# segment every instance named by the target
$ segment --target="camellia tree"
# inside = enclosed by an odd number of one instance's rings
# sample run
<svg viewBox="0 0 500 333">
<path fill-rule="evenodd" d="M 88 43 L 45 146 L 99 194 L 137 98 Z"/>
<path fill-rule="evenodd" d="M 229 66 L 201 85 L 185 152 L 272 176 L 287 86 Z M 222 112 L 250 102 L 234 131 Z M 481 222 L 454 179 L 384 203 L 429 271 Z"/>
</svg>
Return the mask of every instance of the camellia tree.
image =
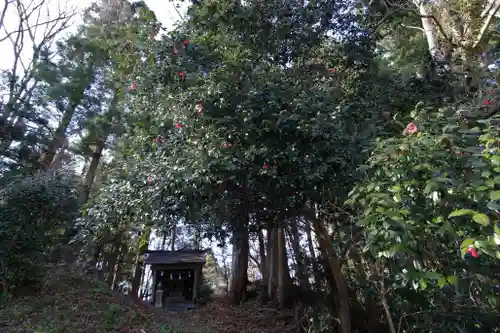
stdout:
<svg viewBox="0 0 500 333">
<path fill-rule="evenodd" d="M 374 116 L 369 112 L 352 112 L 354 105 L 346 103 L 349 97 L 361 95 L 359 82 L 369 66 L 371 45 L 363 45 L 363 39 L 354 33 L 357 28 L 348 20 L 336 21 L 331 18 L 345 4 L 326 1 L 304 4 L 300 1 L 290 2 L 240 4 L 232 1 L 220 1 L 215 3 L 207 2 L 190 8 L 188 22 L 158 41 L 138 36 L 131 59 L 141 55 L 141 62 L 128 60 L 127 51 L 121 54 L 119 72 L 128 77 L 130 84 L 124 106 L 127 111 L 126 131 L 117 141 L 109 184 L 103 186 L 95 200 L 107 197 L 110 191 L 123 194 L 123 200 L 116 200 L 109 217 L 118 211 L 141 211 L 147 202 L 151 210 L 142 210 L 152 216 L 157 225 L 176 218 L 199 224 L 213 222 L 212 227 L 204 228 L 220 235 L 220 225 L 227 225 L 232 232 L 233 260 L 232 298 L 236 304 L 243 300 L 247 282 L 248 234 L 257 228 L 276 229 L 278 236 L 288 218 L 299 215 L 307 203 L 314 204 L 343 192 L 354 179 L 352 171 L 360 160 L 363 140 L 370 136 Z M 342 325 L 346 332 L 350 330 L 348 298 L 337 266 L 337 292 L 344 293 L 341 299 Z M 286 301 L 284 263 L 274 277 L 280 305 Z M 327 33 L 337 29 L 346 32 L 344 45 L 337 45 L 328 39 Z M 282 235 L 277 242 L 284 242 Z"/>
</svg>

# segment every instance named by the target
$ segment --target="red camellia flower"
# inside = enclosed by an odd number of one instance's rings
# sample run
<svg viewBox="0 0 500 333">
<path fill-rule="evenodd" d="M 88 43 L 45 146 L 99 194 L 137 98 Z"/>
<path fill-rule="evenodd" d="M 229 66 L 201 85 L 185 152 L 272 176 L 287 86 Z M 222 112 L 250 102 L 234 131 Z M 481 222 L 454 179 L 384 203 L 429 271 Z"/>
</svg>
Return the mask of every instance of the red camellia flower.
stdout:
<svg viewBox="0 0 500 333">
<path fill-rule="evenodd" d="M 137 85 L 134 81 L 129 87 L 128 90 L 131 91 L 135 91 L 137 89 Z"/>
<path fill-rule="evenodd" d="M 183 42 L 183 43 L 186 47 L 189 43 L 189 40 L 187 39 L 186 38 Z"/>
<path fill-rule="evenodd" d="M 467 253 L 471 254 L 472 257 L 477 258 L 479 257 L 479 255 L 477 251 L 474 247 L 470 246 L 467 251 Z"/>
<path fill-rule="evenodd" d="M 185 72 L 179 72 L 179 76 L 182 78 L 186 77 L 185 76 Z"/>
<path fill-rule="evenodd" d="M 147 179 L 147 183 L 150 185 L 153 184 L 154 179 L 152 175 L 148 175 Z"/>
<path fill-rule="evenodd" d="M 184 126 L 180 123 L 176 123 L 175 126 L 175 128 L 179 128 L 178 129 L 183 127 Z"/>
<path fill-rule="evenodd" d="M 405 136 L 406 135 L 410 135 L 418 132 L 418 129 L 414 122 L 410 122 L 406 127 L 404 131 Z"/>
<path fill-rule="evenodd" d="M 329 68 L 329 72 L 332 73 L 336 72 L 335 71 L 335 69 L 333 68 Z"/>
<path fill-rule="evenodd" d="M 268 169 L 268 164 L 266 163 L 264 163 L 263 166 L 264 169 Z"/>
<path fill-rule="evenodd" d="M 198 102 L 195 107 L 196 112 L 199 114 L 203 112 L 204 108 L 203 104 L 200 102 Z"/>
<path fill-rule="evenodd" d="M 489 99 L 485 99 L 484 101 L 483 99 L 483 105 L 489 105 L 490 102 Z"/>
</svg>

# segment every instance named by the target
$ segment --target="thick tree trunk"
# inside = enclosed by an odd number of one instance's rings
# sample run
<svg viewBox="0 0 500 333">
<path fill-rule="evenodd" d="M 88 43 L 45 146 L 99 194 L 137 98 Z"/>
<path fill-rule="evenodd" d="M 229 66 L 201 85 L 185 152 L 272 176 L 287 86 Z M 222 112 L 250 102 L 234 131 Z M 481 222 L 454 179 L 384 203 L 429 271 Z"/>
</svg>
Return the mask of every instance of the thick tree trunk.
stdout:
<svg viewBox="0 0 500 333">
<path fill-rule="evenodd" d="M 304 214 L 312 223 L 314 231 L 317 236 L 321 251 L 327 260 L 332 275 L 335 280 L 336 287 L 339 306 L 339 315 L 341 330 L 342 333 L 351 333 L 351 321 L 348 288 L 341 271 L 341 263 L 335 252 L 329 235 L 322 221 L 315 216 L 315 213 L 306 208 Z"/>
<path fill-rule="evenodd" d="M 234 304 L 240 304 L 245 299 L 246 290 L 248 279 L 247 271 L 248 269 L 249 247 L 248 228 L 247 230 L 248 222 L 248 216 L 240 215 L 239 220 L 235 222 L 233 234 L 233 244 L 232 267 L 232 277 L 230 291 L 231 299 Z"/>
<path fill-rule="evenodd" d="M 105 147 L 106 137 L 105 139 L 100 140 L 96 143 L 96 147 L 92 155 L 92 159 L 88 169 L 86 177 L 84 182 L 84 186 L 82 198 L 82 201 L 85 202 L 89 199 L 93 183 L 97 172 L 101 157 L 102 157 L 102 153 Z"/>
<path fill-rule="evenodd" d="M 267 285 L 268 289 L 268 299 L 271 301 L 275 301 L 277 298 L 276 292 L 278 273 L 278 250 L 277 246 L 278 241 L 277 228 L 273 228 L 268 231 L 268 254 L 267 252 L 269 270 L 268 271 L 268 281 Z"/>
</svg>

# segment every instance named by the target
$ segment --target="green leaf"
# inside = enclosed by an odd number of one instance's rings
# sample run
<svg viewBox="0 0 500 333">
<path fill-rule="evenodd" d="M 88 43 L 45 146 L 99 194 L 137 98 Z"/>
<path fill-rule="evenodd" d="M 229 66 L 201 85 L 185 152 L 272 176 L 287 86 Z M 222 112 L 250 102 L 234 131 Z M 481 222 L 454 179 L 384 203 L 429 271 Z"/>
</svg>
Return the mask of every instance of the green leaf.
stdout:
<svg viewBox="0 0 500 333">
<path fill-rule="evenodd" d="M 467 209 L 458 209 L 460 210 L 456 210 L 449 214 L 448 218 L 457 217 L 467 215 L 473 215 L 478 213 L 473 210 Z"/>
<path fill-rule="evenodd" d="M 488 216 L 487 215 L 482 213 L 478 213 L 478 214 L 473 215 L 472 219 L 476 222 L 484 226 L 488 226 L 490 224 L 490 220 Z"/>
<path fill-rule="evenodd" d="M 446 278 L 450 284 L 456 285 L 458 282 L 458 277 L 455 275 L 450 275 L 452 276 L 447 276 L 447 278 Z"/>
<path fill-rule="evenodd" d="M 466 239 L 461 243 L 460 248 L 463 255 L 466 252 L 470 245 L 473 245 L 475 241 L 475 239 L 471 238 L 467 238 L 469 239 Z"/>
<path fill-rule="evenodd" d="M 494 191 L 490 192 L 490 200 L 500 200 L 500 191 L 496 190 L 498 191 Z"/>
<path fill-rule="evenodd" d="M 419 282 L 420 288 L 423 290 L 427 289 L 427 281 L 424 279 L 420 279 Z"/>
<path fill-rule="evenodd" d="M 491 210 L 500 210 L 500 205 L 499 203 L 494 201 L 490 201 L 487 205 L 487 208 Z"/>
</svg>

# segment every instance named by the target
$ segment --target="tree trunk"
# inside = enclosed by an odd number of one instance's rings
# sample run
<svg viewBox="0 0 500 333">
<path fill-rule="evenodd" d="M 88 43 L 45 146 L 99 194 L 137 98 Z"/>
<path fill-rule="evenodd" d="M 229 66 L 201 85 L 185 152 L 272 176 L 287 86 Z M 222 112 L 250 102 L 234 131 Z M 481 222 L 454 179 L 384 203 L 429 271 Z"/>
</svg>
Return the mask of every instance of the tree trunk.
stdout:
<svg viewBox="0 0 500 333">
<path fill-rule="evenodd" d="M 101 157 L 102 157 L 102 153 L 105 147 L 106 137 L 102 140 L 97 140 L 96 147 L 92 155 L 92 159 L 90 164 L 88 170 L 84 183 L 83 195 L 82 196 L 82 201 L 85 202 L 89 199 L 93 183 L 97 172 Z"/>
<path fill-rule="evenodd" d="M 175 251 L 175 247 L 176 237 L 176 229 L 177 227 L 174 221 L 174 225 L 172 227 L 171 232 L 171 236 L 170 251 Z"/>
<path fill-rule="evenodd" d="M 140 281 L 141 283 L 140 279 L 142 275 L 142 263 L 141 259 L 142 255 L 139 250 L 135 257 L 134 270 L 133 277 L 131 287 L 131 294 L 133 298 L 137 298 L 139 295 Z"/>
<path fill-rule="evenodd" d="M 260 268 L 262 276 L 262 281 L 268 282 L 268 271 L 266 254 L 265 247 L 265 243 L 264 239 L 263 230 L 259 230 L 258 233 L 259 250 L 260 260 Z"/>
<path fill-rule="evenodd" d="M 117 286 L 117 281 L 121 271 L 123 258 L 123 253 L 122 253 L 124 249 L 122 245 L 119 249 L 117 258 L 114 270 L 113 271 L 112 282 L 110 288 L 111 290 L 115 290 Z"/>
<path fill-rule="evenodd" d="M 84 161 L 81 172 L 81 177 L 84 178 L 87 172 L 88 168 L 90 164 L 91 158 L 89 156 L 85 156 L 84 159 Z"/>
<path fill-rule="evenodd" d="M 248 216 L 245 211 L 244 215 L 240 214 L 239 219 L 235 223 L 233 233 L 233 243 L 232 266 L 232 275 L 230 291 L 231 297 L 233 304 L 240 304 L 246 296 L 246 290 L 248 279 L 247 271 L 248 269 L 249 245 L 248 228 L 247 230 L 248 222 Z"/>
<path fill-rule="evenodd" d="M 274 301 L 277 299 L 276 290 L 278 274 L 278 236 L 276 227 L 271 229 L 272 230 L 268 230 L 268 252 L 267 254 L 269 271 L 268 269 L 268 298 L 270 301 Z"/>
<path fill-rule="evenodd" d="M 162 241 L 161 249 L 163 252 L 166 248 L 165 247 L 166 243 L 167 235 L 165 232 L 163 235 Z"/>
<path fill-rule="evenodd" d="M 63 159 L 67 150 L 69 146 L 69 142 L 65 137 L 63 140 L 63 144 L 61 145 L 59 150 L 55 155 L 48 169 L 54 171 L 60 169 L 62 166 Z"/>
<path fill-rule="evenodd" d="M 312 223 L 314 231 L 317 236 L 321 251 L 328 262 L 328 264 L 336 284 L 339 307 L 339 316 L 342 333 L 351 333 L 351 323 L 350 312 L 349 297 L 347 285 L 342 275 L 341 268 L 341 263 L 335 252 L 329 235 L 322 221 L 315 216 L 314 212 L 307 209 L 303 213 Z"/>
<path fill-rule="evenodd" d="M 291 222 L 291 227 L 290 238 L 292 247 L 296 260 L 296 265 L 295 270 L 300 286 L 305 290 L 309 289 L 309 283 L 306 275 L 305 268 L 304 255 L 300 246 L 300 236 L 297 225 L 298 221 L 297 218 Z"/>
<path fill-rule="evenodd" d="M 284 309 L 287 304 L 287 293 L 289 276 L 288 273 L 287 264 L 286 245 L 285 240 L 284 229 L 282 227 L 278 228 L 277 227 L 278 255 L 278 302 L 280 309 Z"/>
<path fill-rule="evenodd" d="M 135 260 L 135 264 L 134 273 L 132 281 L 131 292 L 132 296 L 135 298 L 139 297 L 139 290 L 141 282 L 143 263 L 142 259 L 144 252 L 148 250 L 149 245 L 149 241 L 151 229 L 150 227 L 146 227 L 142 234 L 142 235 L 139 239 L 139 244 L 137 249 L 138 251 Z"/>
<path fill-rule="evenodd" d="M 314 274 L 314 284 L 317 291 L 321 290 L 321 277 L 319 273 L 318 261 L 317 260 L 315 252 L 314 244 L 312 239 L 311 230 L 311 222 L 307 220 L 305 222 L 305 231 L 307 239 L 307 245 L 311 260 Z"/>
<path fill-rule="evenodd" d="M 113 283 L 117 267 L 118 258 L 120 254 L 121 250 L 121 232 L 118 232 L 115 237 L 114 243 L 113 243 L 111 252 L 108 260 L 107 271 L 107 283 L 109 287 L 113 290 Z"/>
<path fill-rule="evenodd" d="M 50 143 L 42 159 L 42 164 L 45 168 L 49 168 L 53 161 L 57 151 L 63 144 L 66 138 L 65 134 L 74 115 L 76 108 L 80 103 L 81 99 L 76 102 L 70 101 L 69 102 L 65 110 L 62 118 L 55 132 L 54 137 Z"/>
<path fill-rule="evenodd" d="M 195 249 L 198 250 L 200 249 L 201 239 L 201 231 L 200 226 L 201 225 L 197 224 L 193 227 L 195 228 L 194 237 L 194 241 L 193 241 Z"/>
<path fill-rule="evenodd" d="M 440 60 L 439 53 L 440 49 L 437 37 L 437 30 L 433 19 L 432 18 L 432 14 L 426 6 L 423 1 L 418 1 L 420 2 L 416 2 L 421 18 L 422 27 L 427 41 L 429 52 L 434 60 Z"/>
</svg>

